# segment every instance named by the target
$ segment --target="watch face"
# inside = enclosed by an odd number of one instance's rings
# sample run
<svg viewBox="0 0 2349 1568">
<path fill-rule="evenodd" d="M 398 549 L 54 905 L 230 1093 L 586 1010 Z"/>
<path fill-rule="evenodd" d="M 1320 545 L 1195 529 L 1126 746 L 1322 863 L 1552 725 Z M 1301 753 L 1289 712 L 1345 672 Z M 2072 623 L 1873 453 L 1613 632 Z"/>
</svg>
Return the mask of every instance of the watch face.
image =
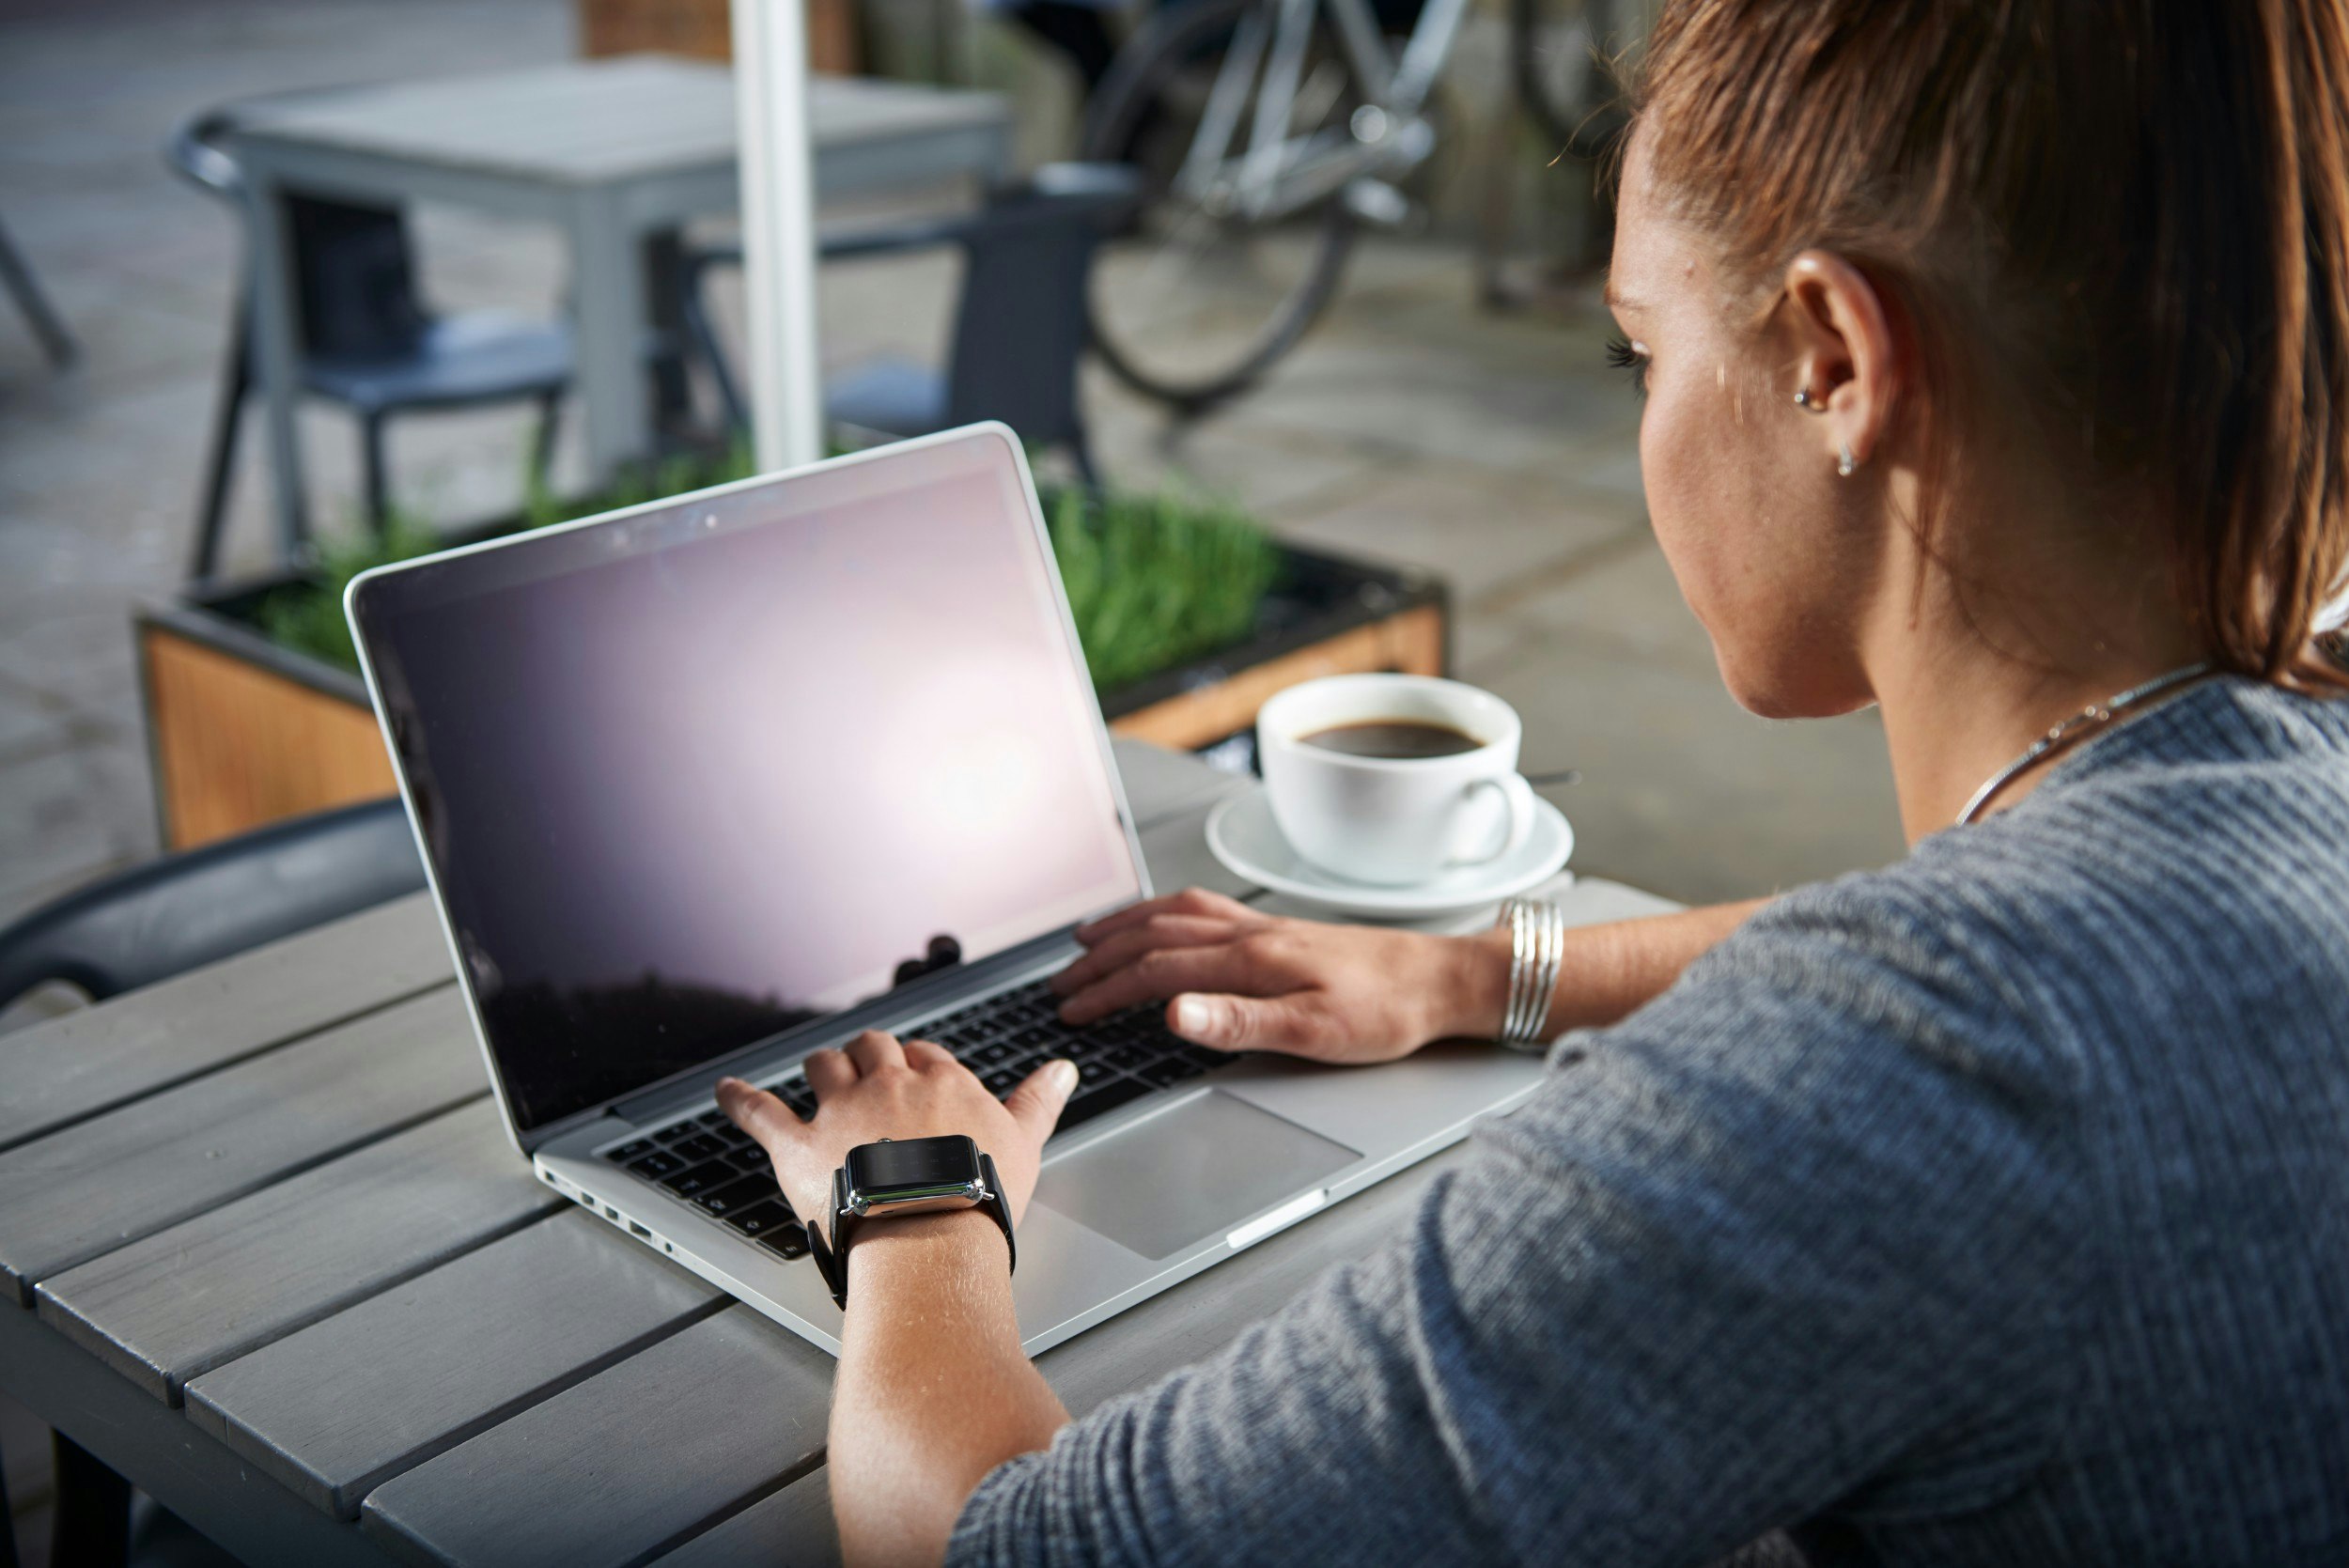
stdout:
<svg viewBox="0 0 2349 1568">
<path fill-rule="evenodd" d="M 969 1136 L 958 1135 L 870 1143 L 850 1150 L 846 1163 L 853 1189 L 867 1199 L 886 1199 L 900 1193 L 963 1188 L 980 1179 L 977 1147 Z"/>
</svg>

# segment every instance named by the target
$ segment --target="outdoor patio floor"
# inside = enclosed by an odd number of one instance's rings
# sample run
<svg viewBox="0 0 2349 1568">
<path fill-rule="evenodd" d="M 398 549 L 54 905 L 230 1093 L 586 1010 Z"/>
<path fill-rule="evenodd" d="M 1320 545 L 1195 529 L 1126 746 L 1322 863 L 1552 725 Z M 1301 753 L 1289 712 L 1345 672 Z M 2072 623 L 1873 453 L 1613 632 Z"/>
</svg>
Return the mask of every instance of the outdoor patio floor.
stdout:
<svg viewBox="0 0 2349 1568">
<path fill-rule="evenodd" d="M 1433 567 L 1454 584 L 1459 675 L 1500 691 L 1526 715 L 1528 768 L 1581 768 L 1586 782 L 1558 796 L 1579 832 L 1579 865 L 1689 900 L 1749 895 L 1891 859 L 1902 847 L 1874 715 L 1800 725 L 1766 723 L 1736 710 L 1647 530 L 1639 489 L 1634 394 L 1598 355 L 1606 328 L 1599 311 L 1499 316 L 1477 308 L 1465 243 L 1418 240 L 1364 246 L 1330 319 L 1252 396 L 1186 429 L 1098 375 L 1090 385 L 1104 467 L 1128 485 L 1172 475 L 1237 496 L 1289 537 Z M 14 314 L 0 306 L 0 919 L 156 848 L 129 622 L 134 601 L 168 593 L 182 572 L 226 322 L 236 243 L 227 212 L 170 179 L 157 149 L 179 116 L 219 101 L 302 85 L 500 68 L 568 56 L 574 38 L 565 0 L 241 0 L 185 8 L 161 0 L 100 0 L 41 8 L 0 5 L 0 211 L 86 349 L 77 369 L 52 374 Z M 446 520 L 510 510 L 520 488 L 524 416 L 496 412 L 394 422 L 395 489 L 426 516 Z M 932 355 L 941 342 L 954 280 L 950 264 L 914 259 L 829 270 L 823 288 L 824 359 L 839 365 L 885 349 Z M 564 267 L 549 234 L 437 210 L 419 225 L 429 291 L 440 303 L 554 309 Z M 316 517 L 348 528 L 355 494 L 355 435 L 335 412 L 304 415 Z M 265 474 L 257 418 L 248 420 L 231 548 L 249 566 L 266 557 Z"/>
</svg>

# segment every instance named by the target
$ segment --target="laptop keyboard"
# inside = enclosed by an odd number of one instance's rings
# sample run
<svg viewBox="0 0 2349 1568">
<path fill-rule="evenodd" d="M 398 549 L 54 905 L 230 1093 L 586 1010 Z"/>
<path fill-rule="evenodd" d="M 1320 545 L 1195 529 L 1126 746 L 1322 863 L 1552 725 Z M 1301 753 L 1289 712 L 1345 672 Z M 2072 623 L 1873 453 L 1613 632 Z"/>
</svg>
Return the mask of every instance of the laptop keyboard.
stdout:
<svg viewBox="0 0 2349 1568">
<path fill-rule="evenodd" d="M 907 1034 L 944 1046 L 1001 1098 L 1047 1061 L 1064 1057 L 1077 1063 L 1081 1079 L 1056 1126 L 1064 1131 L 1162 1089 L 1179 1084 L 1231 1058 L 1190 1044 L 1170 1033 L 1157 1006 L 1132 1009 L 1075 1030 L 1057 1018 L 1058 998 L 1039 980 L 913 1027 Z M 718 1110 L 680 1120 L 604 1152 L 603 1157 L 702 1208 L 786 1260 L 807 1252 L 803 1231 L 777 1191 L 770 1164 L 762 1148 Z M 805 1120 L 815 1114 L 815 1096 L 797 1068 L 766 1086 Z"/>
</svg>

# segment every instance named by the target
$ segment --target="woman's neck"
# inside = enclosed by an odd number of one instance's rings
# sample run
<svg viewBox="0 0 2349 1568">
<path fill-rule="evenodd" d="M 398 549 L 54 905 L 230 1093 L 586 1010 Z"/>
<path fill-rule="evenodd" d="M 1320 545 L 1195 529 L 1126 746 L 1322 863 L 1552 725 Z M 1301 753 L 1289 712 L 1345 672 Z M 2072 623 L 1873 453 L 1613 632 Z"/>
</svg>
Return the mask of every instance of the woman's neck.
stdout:
<svg viewBox="0 0 2349 1568">
<path fill-rule="evenodd" d="M 1982 786 L 2012 764 L 2052 727 L 2117 694 L 2196 661 L 2189 652 L 2170 660 L 2149 659 L 2111 664 L 2103 675 L 2008 685 L 1994 680 L 1936 680 L 1924 691 L 1885 696 L 1881 703 L 1906 836 L 1911 844 L 1953 823 Z M 2002 784 L 1984 809 L 1990 813 L 2011 808 L 2037 787 L 2060 751 Z"/>
<path fill-rule="evenodd" d="M 1906 835 L 1911 843 L 1954 823 L 1973 793 L 2054 725 L 2095 704 L 2204 657 L 2182 616 L 2169 603 L 2166 574 L 2115 570 L 2109 553 L 2024 548 L 1999 552 L 2004 568 L 1995 579 L 1977 572 L 1961 595 L 1948 567 L 1919 556 L 1907 567 L 1925 572 L 1925 590 L 1889 593 L 1863 639 L 1863 660 L 1882 714 Z M 2027 769 L 2000 788 L 1989 810 L 2006 809 L 2027 796 L 2046 774 L 2045 765 Z M 2044 527 L 2001 529 L 2011 542 L 2055 537 L 2056 519 Z"/>
</svg>

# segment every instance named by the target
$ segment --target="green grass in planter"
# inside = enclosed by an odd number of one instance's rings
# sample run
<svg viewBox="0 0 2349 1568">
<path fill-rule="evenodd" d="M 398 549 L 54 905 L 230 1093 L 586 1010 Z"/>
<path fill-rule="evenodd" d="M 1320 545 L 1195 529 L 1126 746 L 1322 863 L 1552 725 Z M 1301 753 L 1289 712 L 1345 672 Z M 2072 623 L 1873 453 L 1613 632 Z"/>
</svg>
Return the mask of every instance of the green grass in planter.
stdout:
<svg viewBox="0 0 2349 1568">
<path fill-rule="evenodd" d="M 1247 638 L 1280 567 L 1279 549 L 1260 526 L 1234 506 L 1173 495 L 1107 494 L 1096 502 L 1073 488 L 1046 496 L 1050 536 L 1094 684 L 1105 691 L 1130 683 Z"/>
<path fill-rule="evenodd" d="M 439 536 L 417 519 L 394 511 L 381 538 L 371 533 L 320 543 L 314 582 L 272 592 L 259 606 L 258 622 L 263 634 L 277 644 L 356 673 L 359 664 L 343 607 L 343 595 L 351 580 L 367 569 L 435 552 L 443 545 Z"/>
</svg>

